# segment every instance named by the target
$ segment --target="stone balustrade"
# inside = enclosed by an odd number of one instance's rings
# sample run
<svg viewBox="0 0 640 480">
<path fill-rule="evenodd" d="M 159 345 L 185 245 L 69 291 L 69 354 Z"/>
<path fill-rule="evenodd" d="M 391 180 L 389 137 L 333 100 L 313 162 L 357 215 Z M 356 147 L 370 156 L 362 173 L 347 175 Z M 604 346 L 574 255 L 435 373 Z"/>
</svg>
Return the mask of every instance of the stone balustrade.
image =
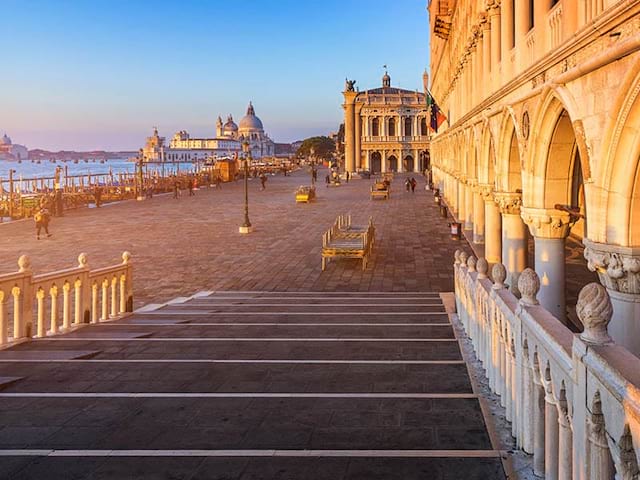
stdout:
<svg viewBox="0 0 640 480">
<path fill-rule="evenodd" d="M 68 331 L 89 323 L 96 323 L 117 317 L 133 310 L 133 286 L 131 256 L 128 252 L 123 252 L 121 264 L 93 270 L 89 268 L 87 255 L 83 253 L 78 256 L 78 266 L 45 274 L 33 275 L 29 258 L 24 255 L 18 259 L 19 272 L 0 275 L 0 347 L 33 337 L 42 337 Z"/>
<path fill-rule="evenodd" d="M 474 347 L 477 356 L 483 365 L 492 391 L 499 395 L 518 447 L 533 456 L 534 474 L 549 479 L 637 479 L 640 472 L 637 459 L 640 452 L 640 359 L 612 341 L 607 332 L 607 327 L 612 315 L 611 301 L 606 289 L 597 283 L 587 284 L 580 293 L 576 311 L 584 327 L 584 332 L 576 335 L 539 304 L 536 296 L 540 288 L 540 281 L 535 271 L 526 268 L 518 277 L 519 300 L 505 284 L 506 270 L 502 264 L 494 265 L 492 271 L 493 282 L 488 278 L 488 261 L 471 257 L 457 250 L 454 264 L 456 301 L 459 318 Z"/>
</svg>

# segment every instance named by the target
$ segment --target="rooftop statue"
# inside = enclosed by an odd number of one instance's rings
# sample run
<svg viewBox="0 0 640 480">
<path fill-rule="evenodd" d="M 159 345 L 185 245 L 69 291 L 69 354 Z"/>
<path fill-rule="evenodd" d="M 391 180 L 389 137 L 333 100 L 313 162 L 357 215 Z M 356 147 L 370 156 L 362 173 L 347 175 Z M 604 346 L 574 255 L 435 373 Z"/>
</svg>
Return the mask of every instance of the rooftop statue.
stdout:
<svg viewBox="0 0 640 480">
<path fill-rule="evenodd" d="M 349 92 L 351 92 L 355 91 L 354 88 L 354 86 L 356 82 L 356 80 L 351 80 L 345 79 L 345 90 Z"/>
</svg>

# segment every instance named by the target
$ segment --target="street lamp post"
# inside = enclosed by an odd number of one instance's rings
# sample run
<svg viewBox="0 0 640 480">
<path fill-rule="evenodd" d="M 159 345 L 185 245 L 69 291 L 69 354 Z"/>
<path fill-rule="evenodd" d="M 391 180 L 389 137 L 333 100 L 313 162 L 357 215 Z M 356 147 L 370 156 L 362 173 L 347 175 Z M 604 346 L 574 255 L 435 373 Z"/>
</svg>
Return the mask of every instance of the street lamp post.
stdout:
<svg viewBox="0 0 640 480">
<path fill-rule="evenodd" d="M 137 200 L 144 200 L 143 185 L 143 151 L 144 150 L 140 149 L 138 158 L 137 167 L 137 175 L 138 179 L 137 184 Z"/>
<path fill-rule="evenodd" d="M 249 143 L 245 141 L 242 145 L 242 149 L 244 154 L 244 219 L 243 223 L 239 228 L 239 233 L 243 234 L 247 234 L 252 232 L 253 228 L 250 222 L 249 217 L 248 194 L 248 184 L 249 168 L 248 164 L 251 159 L 251 155 Z"/>
</svg>

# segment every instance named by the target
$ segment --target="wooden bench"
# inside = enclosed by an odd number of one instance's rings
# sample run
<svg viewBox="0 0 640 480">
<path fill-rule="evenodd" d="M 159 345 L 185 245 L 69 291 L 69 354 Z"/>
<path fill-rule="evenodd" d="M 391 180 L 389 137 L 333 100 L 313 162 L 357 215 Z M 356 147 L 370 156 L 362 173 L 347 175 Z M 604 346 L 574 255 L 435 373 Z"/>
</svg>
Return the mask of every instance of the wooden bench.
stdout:
<svg viewBox="0 0 640 480">
<path fill-rule="evenodd" d="M 388 199 L 390 195 L 390 187 L 387 183 L 383 182 L 376 182 L 371 188 L 370 195 L 371 199 L 379 198 Z"/>
<path fill-rule="evenodd" d="M 338 257 L 347 258 L 355 258 L 362 259 L 362 270 L 366 269 L 368 258 L 371 253 L 374 241 L 375 231 L 371 217 L 367 226 L 355 225 L 351 224 L 351 216 L 340 215 L 336 220 L 333 226 L 323 235 L 322 258 L 322 269 L 324 272 L 329 259 Z"/>
<path fill-rule="evenodd" d="M 301 202 L 307 203 L 315 198 L 315 186 L 300 186 L 296 191 L 295 199 L 297 203 L 303 203 Z"/>
</svg>

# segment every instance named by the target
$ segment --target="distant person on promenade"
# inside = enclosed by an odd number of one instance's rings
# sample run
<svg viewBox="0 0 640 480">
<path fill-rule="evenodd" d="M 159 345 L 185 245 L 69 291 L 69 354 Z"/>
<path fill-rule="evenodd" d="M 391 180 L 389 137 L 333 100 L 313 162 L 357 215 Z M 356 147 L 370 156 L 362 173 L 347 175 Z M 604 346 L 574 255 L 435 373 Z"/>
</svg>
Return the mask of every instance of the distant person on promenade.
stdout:
<svg viewBox="0 0 640 480">
<path fill-rule="evenodd" d="M 174 199 L 178 199 L 180 191 L 180 184 L 177 178 L 174 180 L 173 187 L 173 197 Z"/>
<path fill-rule="evenodd" d="M 261 186 L 261 190 L 265 190 L 266 188 L 267 177 L 266 176 L 263 171 L 262 173 L 261 171 L 260 178 Z"/>
<path fill-rule="evenodd" d="M 195 195 L 194 190 L 194 181 L 193 177 L 189 177 L 188 182 L 188 186 L 189 196 L 193 196 Z"/>
<path fill-rule="evenodd" d="M 43 228 L 47 237 L 51 237 L 51 233 L 49 233 L 48 226 L 50 220 L 50 216 L 49 212 L 45 207 L 41 207 L 34 216 L 34 218 L 36 229 L 36 239 L 39 240 L 40 238 L 41 231 Z"/>
<path fill-rule="evenodd" d="M 407 192 L 409 192 L 411 187 L 411 182 L 409 178 L 407 178 L 405 182 L 405 187 Z"/>
<path fill-rule="evenodd" d="M 102 190 L 99 184 L 96 184 L 95 188 L 94 189 L 94 199 L 96 208 L 100 208 L 101 204 L 101 200 Z"/>
<path fill-rule="evenodd" d="M 215 181 L 215 186 L 218 190 L 219 189 L 221 188 L 222 180 L 221 176 L 219 175 L 217 175 Z"/>
<path fill-rule="evenodd" d="M 350 174 L 347 170 L 345 174 L 346 183 L 349 183 L 350 175 Z"/>
<path fill-rule="evenodd" d="M 410 182 L 411 188 L 411 192 L 414 193 L 415 193 L 415 189 L 417 184 L 417 182 L 414 177 L 411 177 Z"/>
<path fill-rule="evenodd" d="M 330 183 L 331 179 L 329 174 L 327 174 L 325 178 L 325 183 L 326 181 L 327 187 Z"/>
</svg>

